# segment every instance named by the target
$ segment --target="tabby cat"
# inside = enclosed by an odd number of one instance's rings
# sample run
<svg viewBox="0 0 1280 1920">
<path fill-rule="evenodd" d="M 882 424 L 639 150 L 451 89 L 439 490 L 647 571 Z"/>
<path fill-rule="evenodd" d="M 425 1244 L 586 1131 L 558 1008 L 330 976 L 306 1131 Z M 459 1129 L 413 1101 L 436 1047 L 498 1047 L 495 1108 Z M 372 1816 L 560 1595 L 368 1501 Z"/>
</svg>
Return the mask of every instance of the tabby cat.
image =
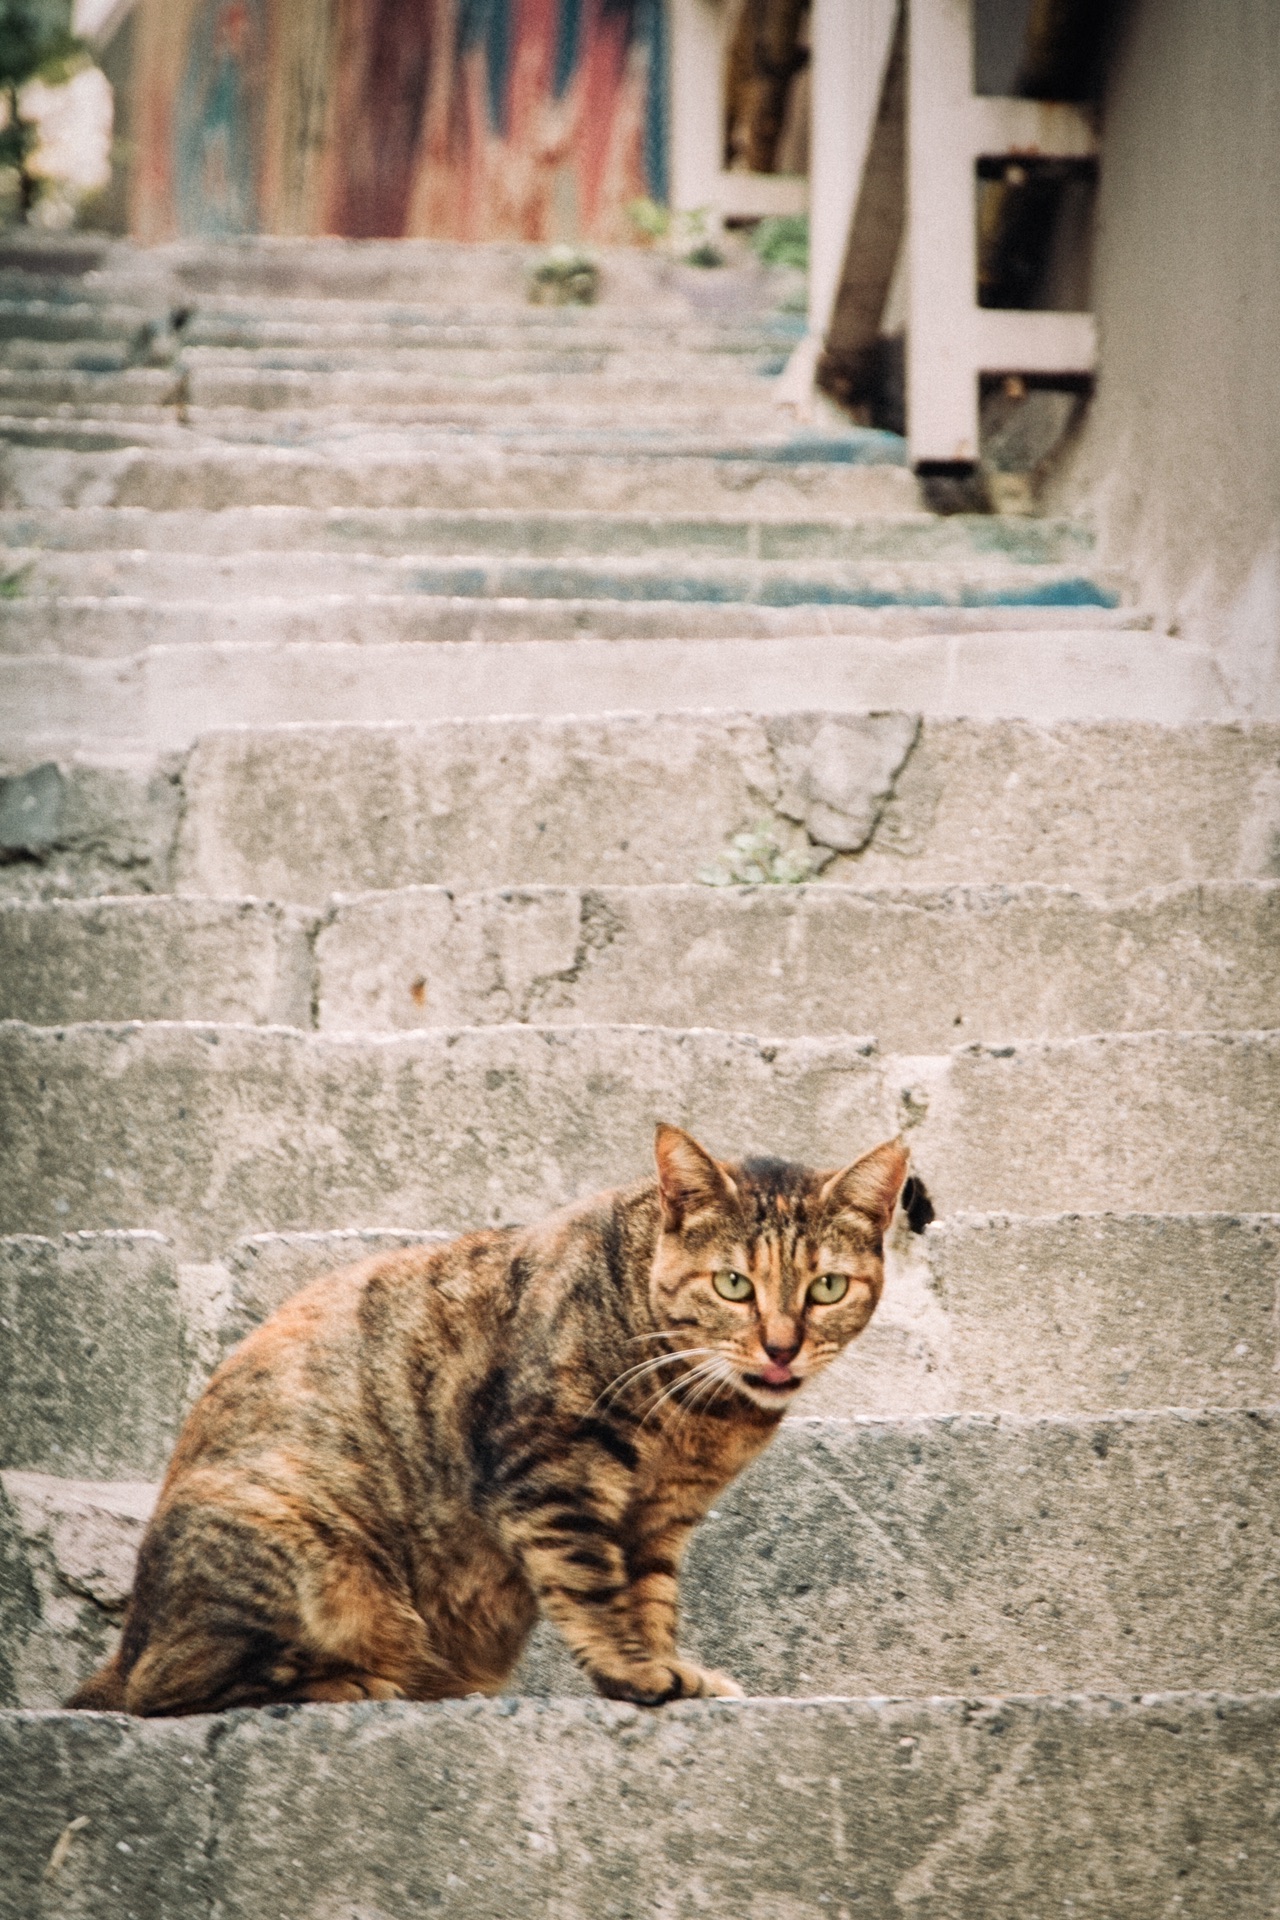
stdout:
<svg viewBox="0 0 1280 1920">
<path fill-rule="evenodd" d="M 444 1697 L 499 1690 L 513 1670 L 540 1609 L 558 1629 L 600 1693 L 652 1706 L 678 1697 L 739 1694 L 735 1682 L 680 1655 L 676 1641 L 677 1572 L 690 1533 L 723 1487 L 769 1442 L 796 1391 L 866 1326 L 883 1288 L 882 1243 L 906 1176 L 907 1150 L 894 1140 L 835 1173 L 764 1158 L 722 1164 L 682 1130 L 663 1125 L 656 1133 L 657 1178 L 574 1206 L 531 1228 L 478 1231 L 443 1247 L 404 1249 L 323 1278 L 291 1299 L 226 1359 L 187 1421 L 144 1539 L 119 1651 L 67 1704 L 147 1715 L 187 1714 L 269 1702 Z"/>
</svg>

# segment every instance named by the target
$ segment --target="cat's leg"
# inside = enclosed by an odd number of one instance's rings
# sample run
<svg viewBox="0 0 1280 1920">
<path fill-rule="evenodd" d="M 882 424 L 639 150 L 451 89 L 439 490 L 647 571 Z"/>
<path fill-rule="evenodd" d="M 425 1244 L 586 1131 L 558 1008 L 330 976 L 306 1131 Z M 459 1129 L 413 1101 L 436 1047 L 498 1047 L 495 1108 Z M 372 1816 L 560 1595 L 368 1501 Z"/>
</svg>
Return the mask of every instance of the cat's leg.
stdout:
<svg viewBox="0 0 1280 1920">
<path fill-rule="evenodd" d="M 690 1519 L 671 1512 L 665 1505 L 642 1513 L 638 1523 L 633 1521 L 634 1536 L 626 1553 L 631 1584 L 631 1607 L 637 1638 L 652 1656 L 675 1664 L 680 1673 L 685 1696 L 743 1698 L 743 1689 L 725 1672 L 701 1667 L 678 1652 L 678 1582 L 681 1563 L 694 1525 L 701 1513 Z"/>
<path fill-rule="evenodd" d="M 730 1691 L 734 1683 L 707 1674 L 670 1648 L 652 1649 L 640 1634 L 634 1603 L 634 1584 L 623 1542 L 624 1503 L 619 1491 L 588 1483 L 571 1506 L 566 1503 L 563 1485 L 547 1502 L 519 1515 L 507 1529 L 544 1615 L 559 1629 L 577 1663 L 604 1696 L 654 1706 L 676 1699 Z"/>
<path fill-rule="evenodd" d="M 149 1717 L 219 1711 L 236 1706 L 336 1696 L 328 1689 L 354 1682 L 360 1693 L 339 1696 L 439 1698 L 462 1691 L 434 1653 L 422 1617 L 384 1578 L 353 1535 L 336 1551 L 332 1529 L 319 1537 L 298 1514 L 291 1535 L 211 1504 L 177 1507 L 162 1515 L 144 1542 L 122 1646 L 127 1711 Z"/>
</svg>

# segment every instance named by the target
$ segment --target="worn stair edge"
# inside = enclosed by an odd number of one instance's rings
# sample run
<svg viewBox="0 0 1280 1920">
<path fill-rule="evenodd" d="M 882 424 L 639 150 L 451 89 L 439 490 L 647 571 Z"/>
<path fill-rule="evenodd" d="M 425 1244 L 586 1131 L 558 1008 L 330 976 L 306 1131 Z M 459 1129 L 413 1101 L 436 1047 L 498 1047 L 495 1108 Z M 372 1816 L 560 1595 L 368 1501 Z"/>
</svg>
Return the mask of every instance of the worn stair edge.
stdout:
<svg viewBox="0 0 1280 1920">
<path fill-rule="evenodd" d="M 488 551 L 501 555 L 640 557 L 650 552 L 794 561 L 999 559 L 1030 567 L 1078 560 L 1094 550 L 1092 532 L 1082 522 L 957 515 L 938 518 L 923 514 L 856 518 L 800 512 L 789 520 L 756 516 L 747 511 L 669 515 L 564 507 L 458 510 L 438 506 L 315 510 L 282 506 L 253 506 L 212 510 L 93 507 L 0 512 L 0 548 L 79 553 L 115 551 L 243 556 L 267 551 L 407 555 L 414 552 L 447 556 Z"/>
<path fill-rule="evenodd" d="M 332 895 L 434 883 L 460 890 L 539 884 L 621 885 L 690 882 L 727 852 L 735 835 L 762 822 L 782 853 L 851 847 L 823 868 L 825 878 L 866 885 L 1051 882 L 1114 897 L 1184 881 L 1280 877 L 1280 728 L 1263 722 L 1171 728 L 1136 722 L 1063 722 L 1046 728 L 1015 720 L 952 720 L 800 713 L 761 718 L 740 712 L 633 714 L 595 716 L 229 729 L 204 736 L 184 760 L 119 754 L 56 764 L 26 750 L 6 756 L 12 777 L 0 784 L 0 892 L 13 897 L 180 891 L 222 897 L 253 895 L 320 906 Z"/>
<path fill-rule="evenodd" d="M 315 914 L 262 901 L 138 895 L 82 901 L 0 901 L 0 1016 L 42 1025 L 129 1020 L 225 1021 L 342 1031 L 402 1031 L 421 1027 L 632 1022 L 724 1027 L 789 1036 L 838 1031 L 873 1032 L 882 1048 L 907 1053 L 947 1051 L 962 1040 L 1048 1039 L 1118 1031 L 1261 1028 L 1280 1012 L 1280 882 L 1252 881 L 1151 889 L 1126 902 L 1105 903 L 1075 890 L 1042 886 L 864 890 L 841 884 L 508 889 L 476 894 L 421 887 L 336 899 Z"/>
<path fill-rule="evenodd" d="M 961 1412 L 1067 1416 L 1169 1407 L 1264 1405 L 1278 1396 L 1276 1308 L 1280 1298 L 1280 1226 L 1274 1216 L 1072 1215 L 1047 1219 L 965 1216 L 934 1224 L 919 1238 L 900 1225 L 890 1245 L 886 1293 L 867 1332 L 796 1402 L 796 1416 L 895 1418 Z M 437 1242 L 440 1233 L 403 1230 L 255 1234 L 201 1266 L 179 1266 L 172 1243 L 148 1231 L 0 1239 L 0 1467 L 60 1475 L 123 1478 L 163 1471 L 185 1409 L 230 1348 L 300 1287 L 323 1274 L 407 1245 Z"/>
<path fill-rule="evenodd" d="M 1178 1685 L 1256 1689 L 1280 1682 L 1280 1586 L 1275 1571 L 1280 1529 L 1273 1489 L 1280 1462 L 1280 1409 L 1165 1411 L 1066 1419 L 963 1416 L 893 1421 L 787 1420 L 767 1451 L 723 1493 L 695 1533 L 681 1579 L 683 1635 L 695 1658 L 733 1672 L 748 1692 L 796 1695 L 1091 1689 L 1142 1692 Z M 4 1556 L 17 1571 L 7 1648 L 9 1702 L 46 1705 L 111 1641 L 153 1494 L 140 1482 L 99 1484 L 9 1470 L 2 1473 Z M 588 1690 L 549 1629 L 530 1647 L 511 1689 L 539 1693 Z"/>
<path fill-rule="evenodd" d="M 210 1258 L 239 1235 L 270 1229 L 435 1225 L 453 1230 L 534 1217 L 650 1167 L 654 1122 L 685 1124 L 719 1154 L 764 1151 L 834 1167 L 904 1127 L 939 1218 L 960 1211 L 1271 1211 L 1280 1201 L 1280 1032 L 1107 1035 L 1067 1041 L 963 1047 L 945 1056 L 891 1056 L 854 1037 L 763 1040 L 744 1034 L 631 1026 L 569 1028 L 501 1026 L 377 1036 L 334 1036 L 277 1028 L 160 1023 L 46 1028 L 0 1023 L 0 1121 L 8 1144 L 0 1232 L 21 1233 L 146 1226 L 171 1236 L 184 1259 Z"/>
<path fill-rule="evenodd" d="M 759 715 L 803 711 L 854 712 L 908 702 L 928 718 L 1012 718 L 1050 725 L 1070 718 L 1178 725 L 1230 720 L 1235 711 L 1211 649 L 1145 634 L 1076 631 L 897 639 L 812 637 L 766 640 L 593 640 L 363 644 L 251 645 L 219 641 L 154 648 L 126 660 L 0 659 L 0 753 L 54 758 L 117 746 L 135 754 L 185 750 L 207 729 L 249 724 L 416 721 L 526 714 L 534 716 L 668 710 L 674 705 L 729 709 L 747 704 Z"/>
<path fill-rule="evenodd" d="M 448 1919 L 629 1920 L 648 1912 L 695 1920 L 707 1911 L 763 1916 L 862 1911 L 878 1920 L 950 1920 L 970 1910 L 1001 1920 L 1070 1913 L 1080 1920 L 1141 1920 L 1170 1909 L 1192 1920 L 1268 1913 L 1280 1864 L 1275 1807 L 1280 1695 L 1176 1692 L 1143 1697 L 1065 1696 L 688 1703 L 653 1714 L 591 1701 L 325 1707 L 161 1723 L 88 1715 L 3 1715 L 3 1912 L 24 1917 L 51 1894 L 68 1920 L 112 1910 L 145 1919 L 310 1920 L 328 1912 L 439 1913 Z M 79 1818 L 51 1887 L 41 1879 L 68 1823 Z"/>
</svg>

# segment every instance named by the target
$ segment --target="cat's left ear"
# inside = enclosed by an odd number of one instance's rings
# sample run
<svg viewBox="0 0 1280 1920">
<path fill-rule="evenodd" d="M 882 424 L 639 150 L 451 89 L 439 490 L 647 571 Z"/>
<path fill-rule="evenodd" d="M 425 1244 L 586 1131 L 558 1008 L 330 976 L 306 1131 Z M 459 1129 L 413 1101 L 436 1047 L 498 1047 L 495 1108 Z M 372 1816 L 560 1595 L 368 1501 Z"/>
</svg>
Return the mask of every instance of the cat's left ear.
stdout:
<svg viewBox="0 0 1280 1920">
<path fill-rule="evenodd" d="M 674 1126 L 659 1124 L 655 1136 L 655 1158 L 664 1223 L 669 1230 L 678 1230 L 686 1218 L 700 1212 L 722 1208 L 737 1197 L 737 1188 L 725 1170 L 690 1134 Z"/>
<path fill-rule="evenodd" d="M 853 1211 L 870 1218 L 880 1235 L 887 1231 L 906 1178 L 910 1155 L 901 1136 L 879 1146 L 855 1162 L 831 1175 L 820 1190 L 819 1203 L 838 1212 Z"/>
</svg>

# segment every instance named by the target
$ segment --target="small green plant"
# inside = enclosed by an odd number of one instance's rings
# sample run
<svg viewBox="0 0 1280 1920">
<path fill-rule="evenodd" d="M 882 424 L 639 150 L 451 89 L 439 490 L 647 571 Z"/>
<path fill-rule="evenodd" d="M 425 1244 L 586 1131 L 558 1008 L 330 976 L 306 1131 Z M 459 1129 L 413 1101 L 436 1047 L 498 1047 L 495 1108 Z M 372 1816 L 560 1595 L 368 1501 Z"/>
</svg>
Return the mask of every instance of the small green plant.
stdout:
<svg viewBox="0 0 1280 1920">
<path fill-rule="evenodd" d="M 27 580 L 32 570 L 33 563 L 29 562 L 0 576 L 0 600 L 13 600 L 23 596 L 26 590 Z"/>
<path fill-rule="evenodd" d="M 627 216 L 639 237 L 648 244 L 664 239 L 670 231 L 671 217 L 670 210 L 648 197 L 640 197 L 629 202 L 626 208 Z"/>
<path fill-rule="evenodd" d="M 782 846 L 766 819 L 734 836 L 729 846 L 714 863 L 700 869 L 697 876 L 701 883 L 712 886 L 749 885 L 788 885 L 801 884 L 814 878 L 832 857 L 829 849 L 795 849 Z"/>
<path fill-rule="evenodd" d="M 54 84 L 66 78 L 85 52 L 84 44 L 71 31 L 71 0 L 0 0 L 0 99 L 5 107 L 5 120 L 0 129 L 0 166 L 15 169 L 18 179 L 18 209 L 21 220 L 28 220 L 43 185 L 38 175 L 31 170 L 30 162 L 40 137 L 36 126 L 21 115 L 20 89 L 37 76 Z"/>
<path fill-rule="evenodd" d="M 529 281 L 529 298 L 532 304 L 547 305 L 593 304 L 597 300 L 599 289 L 599 268 L 588 254 L 562 243 L 552 248 L 546 257 L 532 269 Z"/>
<path fill-rule="evenodd" d="M 806 271 L 809 263 L 809 225 L 807 215 L 770 217 L 762 220 L 756 228 L 752 244 L 757 257 L 766 265 L 788 267 Z"/>
</svg>

